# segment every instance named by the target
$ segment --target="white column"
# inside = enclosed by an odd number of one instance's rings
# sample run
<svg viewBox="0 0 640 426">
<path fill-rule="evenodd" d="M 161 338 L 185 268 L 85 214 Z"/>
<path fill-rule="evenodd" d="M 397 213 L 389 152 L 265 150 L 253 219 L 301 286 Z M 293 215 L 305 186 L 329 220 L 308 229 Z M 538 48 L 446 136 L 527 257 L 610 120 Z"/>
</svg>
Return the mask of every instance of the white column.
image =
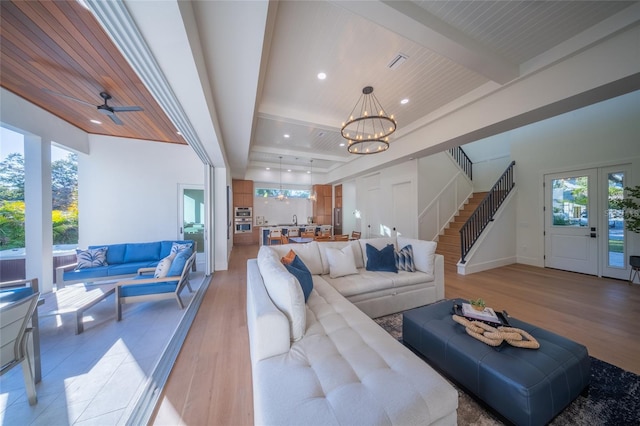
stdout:
<svg viewBox="0 0 640 426">
<path fill-rule="evenodd" d="M 37 277 L 39 280 L 41 292 L 51 292 L 53 287 L 53 242 L 52 219 L 51 158 L 51 147 L 49 141 L 43 142 L 41 138 L 33 135 L 25 135 L 24 143 L 25 161 L 25 236 L 26 258 L 26 279 Z"/>
<path fill-rule="evenodd" d="M 228 170 L 222 167 L 213 168 L 215 174 L 214 191 L 214 224 L 215 224 L 213 236 L 215 245 L 215 270 L 228 270 L 229 249 L 230 243 L 227 238 L 230 216 L 227 203 L 227 198 Z M 230 238 L 234 237 L 229 233 Z"/>
</svg>

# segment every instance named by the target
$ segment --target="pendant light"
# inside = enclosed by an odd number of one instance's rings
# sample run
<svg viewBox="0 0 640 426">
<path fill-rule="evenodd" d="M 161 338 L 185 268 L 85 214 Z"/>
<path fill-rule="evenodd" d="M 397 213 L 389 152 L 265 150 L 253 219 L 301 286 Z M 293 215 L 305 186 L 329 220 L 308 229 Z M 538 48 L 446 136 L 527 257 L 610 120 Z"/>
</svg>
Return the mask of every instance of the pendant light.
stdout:
<svg viewBox="0 0 640 426">
<path fill-rule="evenodd" d="M 286 197 L 282 189 L 282 156 L 279 157 L 280 163 L 280 167 L 279 171 L 280 175 L 280 181 L 279 192 L 276 198 L 279 201 L 283 201 L 287 198 Z"/>
</svg>

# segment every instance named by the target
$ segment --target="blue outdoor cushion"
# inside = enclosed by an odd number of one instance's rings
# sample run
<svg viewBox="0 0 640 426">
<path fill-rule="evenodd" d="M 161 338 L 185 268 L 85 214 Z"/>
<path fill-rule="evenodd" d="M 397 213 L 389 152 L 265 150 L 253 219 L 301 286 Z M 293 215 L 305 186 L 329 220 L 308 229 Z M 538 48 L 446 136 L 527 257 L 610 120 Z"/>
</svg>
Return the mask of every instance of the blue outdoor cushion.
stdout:
<svg viewBox="0 0 640 426">
<path fill-rule="evenodd" d="M 167 293 L 171 293 L 175 291 L 178 283 L 178 281 L 171 281 L 169 282 L 127 285 L 121 286 L 120 292 L 121 296 L 127 297 L 154 294 Z M 153 275 L 141 275 L 134 278 L 135 279 L 144 279 L 153 278 Z"/>
<path fill-rule="evenodd" d="M 101 267 L 96 267 L 77 270 L 68 271 L 64 272 L 64 280 L 77 280 L 97 278 L 104 277 L 108 276 L 108 271 L 111 266 L 99 266 Z"/>
<path fill-rule="evenodd" d="M 161 245 L 160 242 L 152 242 L 148 243 L 130 243 L 126 244 L 124 263 L 160 260 L 160 249 Z"/>
<path fill-rule="evenodd" d="M 366 250 L 367 258 L 366 270 L 371 271 L 375 271 L 398 272 L 395 259 L 395 249 L 393 244 L 389 244 L 380 251 L 366 242 Z"/>
<path fill-rule="evenodd" d="M 181 275 L 185 265 L 192 253 L 192 249 L 187 249 L 178 253 L 174 259 L 168 272 L 166 276 L 179 276 Z"/>
<path fill-rule="evenodd" d="M 128 275 L 133 275 L 137 273 L 139 268 L 155 267 L 155 265 L 150 265 L 151 262 L 134 262 L 117 265 L 110 265 L 107 273 L 109 276 Z"/>
<path fill-rule="evenodd" d="M 29 287 L 21 287 L 17 288 L 6 289 L 0 290 L 0 305 L 4 305 L 6 303 L 14 302 L 20 300 L 29 296 L 33 294 L 33 288 Z"/>
<path fill-rule="evenodd" d="M 88 246 L 89 249 L 94 249 L 102 247 L 107 247 L 108 249 L 106 255 L 106 260 L 108 265 L 119 264 L 124 263 L 124 260 L 126 244 L 112 244 L 110 245 L 98 245 Z"/>
<path fill-rule="evenodd" d="M 161 241 L 160 259 L 162 259 L 170 255 L 171 249 L 174 243 L 181 244 L 190 244 L 193 249 L 194 240 L 176 240 L 174 241 Z"/>
<path fill-rule="evenodd" d="M 296 255 L 293 261 L 289 264 L 284 265 L 289 272 L 290 273 L 295 276 L 303 290 L 304 298 L 306 303 L 308 299 L 313 288 L 313 282 L 311 273 L 301 259 Z"/>
</svg>

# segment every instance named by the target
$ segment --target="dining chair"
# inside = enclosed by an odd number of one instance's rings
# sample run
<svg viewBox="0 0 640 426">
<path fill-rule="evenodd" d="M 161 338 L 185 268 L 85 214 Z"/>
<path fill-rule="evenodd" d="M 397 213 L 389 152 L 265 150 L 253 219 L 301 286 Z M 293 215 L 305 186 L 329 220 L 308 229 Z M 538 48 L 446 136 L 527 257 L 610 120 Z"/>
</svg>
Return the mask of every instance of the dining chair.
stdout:
<svg viewBox="0 0 640 426">
<path fill-rule="evenodd" d="M 32 364 L 32 355 L 29 350 L 29 342 L 32 338 L 33 328 L 29 324 L 36 309 L 40 293 L 36 292 L 28 296 L 0 307 L 0 376 L 18 365 L 22 365 L 23 373 L 29 405 L 37 404 L 37 396 L 35 386 L 34 366 Z"/>
<path fill-rule="evenodd" d="M 275 242 L 279 244 L 283 244 L 283 238 L 282 232 L 279 228 L 275 230 L 271 230 L 268 237 L 268 241 L 269 245 L 271 245 Z"/>
<path fill-rule="evenodd" d="M 288 231 L 288 237 L 296 237 L 300 236 L 299 231 L 300 233 L 299 228 L 289 228 Z"/>
<path fill-rule="evenodd" d="M 335 241 L 347 241 L 349 240 L 349 236 L 348 234 L 345 234 L 341 235 L 335 235 L 334 238 Z"/>
<path fill-rule="evenodd" d="M 319 235 L 321 236 L 317 236 L 313 239 L 316 241 L 331 241 L 331 236 L 329 235 Z"/>
<path fill-rule="evenodd" d="M 305 231 L 301 233 L 301 237 L 306 238 L 314 238 L 315 236 L 315 231 Z"/>
<path fill-rule="evenodd" d="M 351 238 L 352 239 L 360 239 L 361 237 L 361 232 L 357 231 L 352 231 Z"/>
</svg>

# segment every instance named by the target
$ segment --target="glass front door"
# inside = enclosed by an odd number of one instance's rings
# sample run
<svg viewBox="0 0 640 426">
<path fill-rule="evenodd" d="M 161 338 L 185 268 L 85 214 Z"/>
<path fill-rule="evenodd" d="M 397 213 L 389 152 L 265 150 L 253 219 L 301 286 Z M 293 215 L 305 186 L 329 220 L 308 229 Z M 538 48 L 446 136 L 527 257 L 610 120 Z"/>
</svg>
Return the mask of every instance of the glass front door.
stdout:
<svg viewBox="0 0 640 426">
<path fill-rule="evenodd" d="M 615 166 L 548 175 L 545 176 L 545 266 L 593 275 L 624 279 L 628 278 L 628 267 L 624 220 L 621 211 L 611 208 L 611 201 L 622 196 L 628 173 L 625 166 Z"/>
</svg>

